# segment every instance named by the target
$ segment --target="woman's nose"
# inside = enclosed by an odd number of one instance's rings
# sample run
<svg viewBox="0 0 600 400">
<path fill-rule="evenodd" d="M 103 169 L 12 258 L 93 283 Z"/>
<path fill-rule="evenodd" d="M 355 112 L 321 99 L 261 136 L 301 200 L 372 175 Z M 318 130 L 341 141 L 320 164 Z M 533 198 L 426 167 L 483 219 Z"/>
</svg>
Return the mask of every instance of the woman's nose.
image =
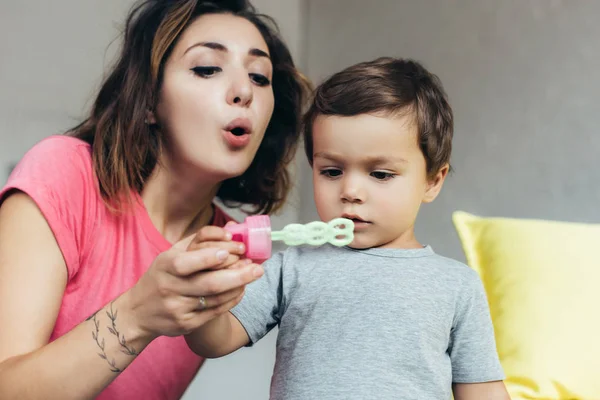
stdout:
<svg viewBox="0 0 600 400">
<path fill-rule="evenodd" d="M 239 73 L 232 82 L 228 93 L 227 100 L 230 105 L 235 105 L 243 107 L 248 107 L 252 103 L 253 95 L 253 89 L 252 84 L 248 75 L 245 71 L 242 77 Z"/>
</svg>

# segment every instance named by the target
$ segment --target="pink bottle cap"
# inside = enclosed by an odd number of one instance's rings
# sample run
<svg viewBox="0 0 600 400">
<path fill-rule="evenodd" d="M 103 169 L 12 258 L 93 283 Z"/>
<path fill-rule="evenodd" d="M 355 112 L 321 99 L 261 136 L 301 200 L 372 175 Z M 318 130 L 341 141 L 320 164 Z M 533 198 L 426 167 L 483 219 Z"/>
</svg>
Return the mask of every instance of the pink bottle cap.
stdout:
<svg viewBox="0 0 600 400">
<path fill-rule="evenodd" d="M 226 226 L 225 229 L 232 233 L 233 240 L 244 243 L 246 247 L 246 256 L 256 262 L 261 262 L 270 258 L 272 249 L 271 230 L 270 218 L 266 215 L 259 215 L 255 216 L 250 216 L 246 218 L 244 223 Z"/>
</svg>

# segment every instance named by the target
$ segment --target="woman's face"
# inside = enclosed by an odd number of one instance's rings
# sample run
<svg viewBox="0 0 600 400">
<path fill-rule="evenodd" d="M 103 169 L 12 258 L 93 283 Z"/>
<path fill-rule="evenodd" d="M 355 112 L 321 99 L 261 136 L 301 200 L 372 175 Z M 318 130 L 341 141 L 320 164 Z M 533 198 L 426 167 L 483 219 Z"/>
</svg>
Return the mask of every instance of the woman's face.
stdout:
<svg viewBox="0 0 600 400">
<path fill-rule="evenodd" d="M 198 174 L 198 179 L 219 181 L 241 175 L 250 165 L 260 145 L 274 109 L 274 97 L 271 85 L 273 70 L 267 45 L 258 29 L 249 20 L 228 14 L 208 14 L 198 18 L 184 31 L 165 65 L 163 79 L 156 110 L 152 117 L 166 136 L 167 145 L 163 156 L 169 165 L 186 173 Z"/>
</svg>

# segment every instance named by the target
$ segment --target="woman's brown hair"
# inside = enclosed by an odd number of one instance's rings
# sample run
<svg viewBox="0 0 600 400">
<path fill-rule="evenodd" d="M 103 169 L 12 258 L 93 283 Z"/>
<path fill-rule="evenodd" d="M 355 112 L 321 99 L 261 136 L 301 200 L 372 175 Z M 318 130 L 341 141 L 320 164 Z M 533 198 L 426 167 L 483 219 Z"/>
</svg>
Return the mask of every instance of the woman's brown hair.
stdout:
<svg viewBox="0 0 600 400">
<path fill-rule="evenodd" d="M 300 133 L 302 107 L 311 84 L 297 70 L 287 47 L 280 38 L 276 23 L 269 17 L 258 13 L 247 0 L 146 0 L 135 5 L 127 17 L 121 53 L 101 87 L 88 118 L 67 134 L 86 140 L 92 147 L 94 169 L 98 179 L 101 195 L 107 204 L 121 207 L 124 194 L 126 198 L 132 189 L 140 193 L 146 181 L 156 166 L 164 140 L 163 133 L 145 122 L 148 111 L 154 109 L 162 81 L 164 66 L 183 31 L 197 18 L 206 14 L 227 13 L 247 19 L 260 31 L 268 47 L 273 67 L 272 84 L 275 104 L 273 114 L 255 158 L 246 172 L 241 176 L 224 181 L 216 195 L 228 206 L 250 205 L 255 213 L 270 213 L 279 209 L 285 201 L 291 186 L 290 176 L 287 167 L 294 157 Z"/>
</svg>

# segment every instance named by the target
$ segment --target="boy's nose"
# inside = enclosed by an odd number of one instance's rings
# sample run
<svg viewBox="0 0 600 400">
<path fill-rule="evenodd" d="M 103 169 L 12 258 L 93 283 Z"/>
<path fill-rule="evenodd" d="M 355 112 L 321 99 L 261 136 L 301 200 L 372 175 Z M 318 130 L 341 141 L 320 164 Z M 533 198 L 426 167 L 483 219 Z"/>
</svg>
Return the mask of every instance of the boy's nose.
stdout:
<svg viewBox="0 0 600 400">
<path fill-rule="evenodd" d="M 342 202 L 357 203 L 359 204 L 364 202 L 365 198 L 363 191 L 356 185 L 351 185 L 345 184 L 341 194 L 341 198 Z"/>
</svg>

